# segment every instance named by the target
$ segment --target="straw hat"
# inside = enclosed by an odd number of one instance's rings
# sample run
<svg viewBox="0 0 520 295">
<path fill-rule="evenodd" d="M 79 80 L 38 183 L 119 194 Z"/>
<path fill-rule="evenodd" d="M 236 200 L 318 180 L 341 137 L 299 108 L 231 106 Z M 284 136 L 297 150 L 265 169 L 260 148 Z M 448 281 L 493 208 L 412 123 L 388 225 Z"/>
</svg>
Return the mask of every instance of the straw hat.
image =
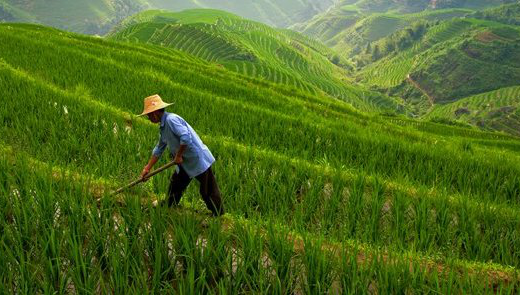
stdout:
<svg viewBox="0 0 520 295">
<path fill-rule="evenodd" d="M 163 101 L 159 95 L 154 95 L 144 99 L 144 108 L 143 113 L 138 116 L 143 116 L 158 110 L 163 109 L 173 104 L 171 103 L 167 103 L 163 102 Z"/>
</svg>

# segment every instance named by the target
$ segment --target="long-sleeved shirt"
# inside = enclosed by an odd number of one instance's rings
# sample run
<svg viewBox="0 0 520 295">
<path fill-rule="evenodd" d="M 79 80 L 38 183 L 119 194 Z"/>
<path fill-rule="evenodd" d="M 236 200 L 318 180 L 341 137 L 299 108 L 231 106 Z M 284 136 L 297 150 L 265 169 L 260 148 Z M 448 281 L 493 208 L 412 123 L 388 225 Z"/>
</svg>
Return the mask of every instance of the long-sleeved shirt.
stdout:
<svg viewBox="0 0 520 295">
<path fill-rule="evenodd" d="M 153 155 L 160 158 L 167 146 L 173 155 L 176 153 L 181 145 L 186 145 L 187 147 L 183 155 L 183 160 L 182 167 L 192 179 L 193 178 L 205 172 L 216 161 L 209 149 L 202 141 L 195 131 L 184 119 L 177 115 L 172 113 L 164 112 L 160 124 L 160 135 L 159 140 L 156 146 L 153 150 Z"/>
</svg>

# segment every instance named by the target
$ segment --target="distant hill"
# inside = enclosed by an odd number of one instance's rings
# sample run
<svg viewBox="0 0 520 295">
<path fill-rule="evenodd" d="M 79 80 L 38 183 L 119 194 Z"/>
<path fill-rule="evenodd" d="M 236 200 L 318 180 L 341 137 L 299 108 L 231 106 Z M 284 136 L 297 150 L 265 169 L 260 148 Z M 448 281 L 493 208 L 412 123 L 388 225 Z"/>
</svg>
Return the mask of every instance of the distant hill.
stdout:
<svg viewBox="0 0 520 295">
<path fill-rule="evenodd" d="M 517 26 L 520 8 L 518 3 L 496 6 L 510 1 L 437 1 L 434 6 L 432 1 L 344 1 L 326 13 L 316 17 L 304 26 L 294 27 L 306 34 L 324 41 L 344 58 L 351 61 L 356 67 L 358 81 L 370 85 L 374 89 L 403 98 L 414 115 L 437 121 L 477 125 L 482 128 L 504 131 L 518 135 L 519 119 L 517 115 L 520 104 L 520 99 L 514 90 L 520 83 L 520 27 Z"/>
<path fill-rule="evenodd" d="M 150 8 L 163 9 L 178 11 L 193 8 L 210 8 L 228 11 L 246 18 L 262 22 L 272 26 L 282 27 L 286 27 L 292 24 L 309 20 L 315 15 L 325 11 L 333 5 L 336 0 L 258 0 L 254 1 L 234 0 L 228 0 L 224 1 L 216 0 L 147 0 L 148 4 Z"/>
<path fill-rule="evenodd" d="M 462 0 L 343 0 L 338 2 L 330 9 L 307 22 L 295 24 L 291 28 L 317 39 L 332 47 L 344 55 L 355 55 L 370 42 L 376 41 L 391 34 L 417 20 L 443 20 L 461 16 L 472 13 L 476 10 L 492 7 L 507 3 L 517 3 L 517 0 L 474 0 L 470 1 Z"/>
<path fill-rule="evenodd" d="M 316 94 L 321 93 L 346 101 L 363 110 L 397 110 L 399 104 L 394 100 L 378 93 L 366 90 L 351 79 L 346 78 L 352 66 L 322 44 L 292 31 L 275 29 L 263 24 L 248 20 L 226 12 L 215 10 L 203 10 L 197 9 L 174 13 L 159 11 L 147 11 L 127 19 L 109 35 L 109 39 L 153 44 L 184 51 L 217 64 L 231 70 L 254 77 L 259 77 Z"/>
<path fill-rule="evenodd" d="M 292 24 L 305 21 L 326 10 L 333 4 L 334 0 L 278 0 L 274 1 L 268 0 L 252 1 L 233 0 L 225 1 L 203 0 L 92 0 L 85 1 L 81 0 L 55 0 L 51 1 L 39 0 L 0 0 L 0 22 L 19 22 L 40 23 L 75 32 L 104 35 L 117 23 L 128 16 L 147 9 L 166 9 L 176 11 L 184 10 L 190 8 L 212 8 L 226 10 L 245 17 L 278 27 L 286 27 Z"/>
<path fill-rule="evenodd" d="M 468 18 L 442 22 L 425 28 L 425 32 L 416 40 L 407 44 L 402 38 L 410 38 L 409 29 L 396 33 L 373 44 L 364 54 L 370 54 L 377 60 L 360 69 L 357 78 L 378 89 L 403 98 L 414 108 L 417 115 L 433 118 L 457 119 L 486 128 L 506 131 L 519 135 L 520 131 L 516 127 L 520 121 L 514 114 L 518 112 L 520 105 L 520 97 L 515 87 L 520 85 L 520 28 L 493 22 Z M 505 127 L 495 123 L 499 120 Z"/>
<path fill-rule="evenodd" d="M 90 0 L 86 1 L 78 0 L 55 0 L 51 1 L 39 0 L 0 0 L 0 22 L 13 22 L 36 23 L 43 24 L 69 31 L 90 34 L 97 34 L 102 35 L 108 31 L 117 23 L 126 17 L 146 8 L 146 1 L 136 0 Z"/>
</svg>

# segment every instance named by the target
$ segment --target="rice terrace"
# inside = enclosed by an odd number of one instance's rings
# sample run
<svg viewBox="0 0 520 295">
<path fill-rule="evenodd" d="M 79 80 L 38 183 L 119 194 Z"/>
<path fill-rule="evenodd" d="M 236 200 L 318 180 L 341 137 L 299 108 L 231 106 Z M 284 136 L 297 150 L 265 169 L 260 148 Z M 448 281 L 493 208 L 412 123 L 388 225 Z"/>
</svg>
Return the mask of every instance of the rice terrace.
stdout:
<svg viewBox="0 0 520 295">
<path fill-rule="evenodd" d="M 0 294 L 520 294 L 520 2 L 511 0 L 391 0 L 211 1 L 169 0 L 0 0 Z"/>
</svg>

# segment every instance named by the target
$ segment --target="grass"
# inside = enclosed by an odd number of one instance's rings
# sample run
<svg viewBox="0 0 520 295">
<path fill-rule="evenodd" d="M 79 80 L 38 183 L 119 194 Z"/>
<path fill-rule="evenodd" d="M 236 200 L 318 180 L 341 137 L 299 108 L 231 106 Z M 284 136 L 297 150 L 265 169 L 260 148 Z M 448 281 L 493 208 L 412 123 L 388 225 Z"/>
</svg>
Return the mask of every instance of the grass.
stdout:
<svg viewBox="0 0 520 295">
<path fill-rule="evenodd" d="M 0 24 L 0 90 L 3 97 L 20 98 L 4 100 L 0 113 L 0 205 L 0 227 L 4 234 L 0 240 L 2 289 L 8 293 L 96 292 L 265 293 L 318 292 L 337 290 L 395 292 L 460 291 L 516 293 L 519 262 L 518 239 L 519 141 L 512 136 L 407 119 L 364 114 L 341 101 L 242 75 L 180 51 L 151 45 L 122 43 L 76 35 L 38 26 Z M 225 218 L 202 222 L 204 209 L 194 186 L 188 191 L 181 210 L 150 207 L 147 198 L 163 198 L 169 175 L 162 175 L 117 199 L 95 200 L 134 177 L 143 166 L 156 139 L 157 126 L 133 115 L 141 109 L 142 98 L 159 90 L 164 99 L 176 103 L 172 110 L 190 121 L 217 158 L 215 169 L 228 214 Z"/>
</svg>

